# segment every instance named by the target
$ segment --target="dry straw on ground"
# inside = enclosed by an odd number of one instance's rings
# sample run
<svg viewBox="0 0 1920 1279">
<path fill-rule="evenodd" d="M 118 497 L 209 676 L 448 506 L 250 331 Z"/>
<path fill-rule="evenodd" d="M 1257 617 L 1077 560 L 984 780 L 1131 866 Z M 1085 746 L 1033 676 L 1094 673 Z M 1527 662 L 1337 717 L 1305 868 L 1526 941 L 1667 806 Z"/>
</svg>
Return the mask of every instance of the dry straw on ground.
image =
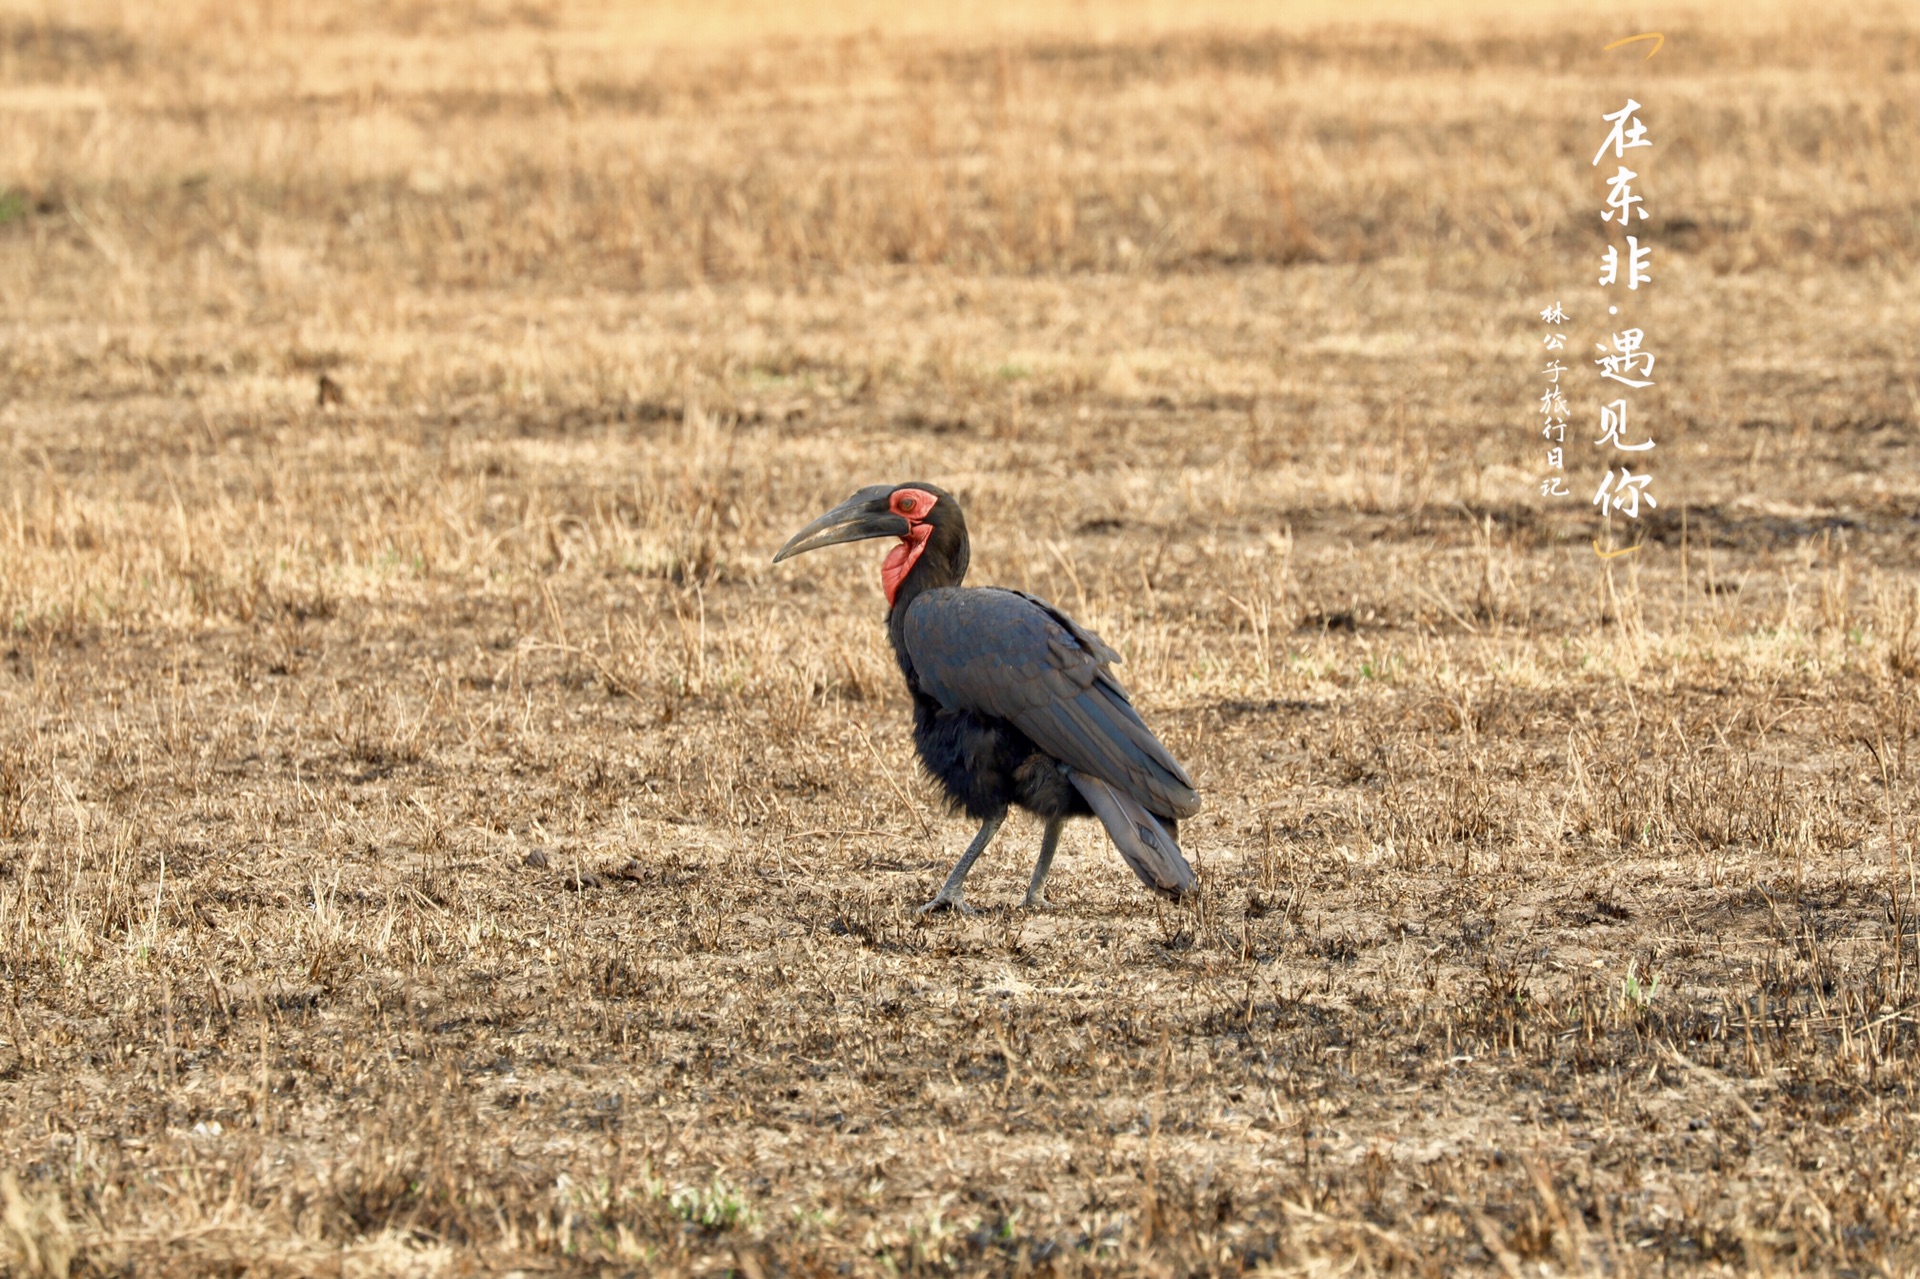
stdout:
<svg viewBox="0 0 1920 1279">
<path fill-rule="evenodd" d="M 730 5 L 632 15 L 545 3 L 439 6 L 14 6 L 0 22 L 0 1046 L 0 1243 L 17 1273 L 946 1272 L 1912 1270 L 1916 1254 L 1914 738 L 1920 719 L 1915 247 L 1920 247 L 1920 28 L 1893 7 L 1829 23 L 1704 12 L 1673 21 L 1656 60 L 1597 53 L 1619 31 L 1534 12 L 1501 24 L 1403 15 L 990 6 L 896 34 L 850 0 L 809 27 Z M 1013 912 L 1038 836 L 1015 822 L 974 878 L 978 920 L 912 918 L 964 837 L 915 774 L 866 548 L 769 567 L 782 538 L 859 483 L 933 478 L 968 502 L 978 577 L 1050 595 L 1119 645 L 1137 698 L 1208 794 L 1186 832 L 1205 890 L 1179 909 L 1149 900 L 1093 831 L 1070 835 L 1050 914 Z M 1536 309 L 1564 299 L 1581 349 L 1600 334 L 1595 122 L 1630 92 L 1648 106 L 1658 269 L 1643 319 L 1662 350 L 1655 513 L 1642 552 L 1603 564 L 1588 508 L 1533 498 Z"/>
</svg>

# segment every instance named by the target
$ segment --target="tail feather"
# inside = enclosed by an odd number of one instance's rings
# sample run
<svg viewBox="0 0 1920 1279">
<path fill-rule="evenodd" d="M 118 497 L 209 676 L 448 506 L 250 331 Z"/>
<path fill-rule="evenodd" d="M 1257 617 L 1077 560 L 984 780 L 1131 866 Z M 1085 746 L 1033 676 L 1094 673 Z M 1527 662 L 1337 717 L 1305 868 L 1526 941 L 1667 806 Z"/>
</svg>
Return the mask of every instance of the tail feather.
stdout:
<svg viewBox="0 0 1920 1279">
<path fill-rule="evenodd" d="M 1194 883 L 1193 871 L 1163 823 L 1129 795 L 1096 778 L 1072 769 L 1067 775 L 1105 827 L 1119 852 L 1145 886 L 1176 899 L 1190 891 Z"/>
</svg>

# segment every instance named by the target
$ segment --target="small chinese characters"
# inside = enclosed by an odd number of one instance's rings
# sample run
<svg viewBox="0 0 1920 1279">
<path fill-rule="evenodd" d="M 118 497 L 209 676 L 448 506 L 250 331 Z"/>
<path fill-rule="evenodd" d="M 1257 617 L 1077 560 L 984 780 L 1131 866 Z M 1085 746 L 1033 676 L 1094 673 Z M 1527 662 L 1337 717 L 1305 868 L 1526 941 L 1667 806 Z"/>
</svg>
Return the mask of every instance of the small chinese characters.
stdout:
<svg viewBox="0 0 1920 1279">
<path fill-rule="evenodd" d="M 1542 338 L 1548 358 L 1542 374 L 1547 386 L 1539 401 L 1543 419 L 1541 434 L 1548 443 L 1546 458 L 1549 474 L 1540 484 L 1541 496 L 1573 496 L 1565 486 L 1564 467 L 1564 445 L 1568 414 L 1567 403 L 1560 381 L 1561 374 L 1568 371 L 1556 354 L 1565 350 L 1566 340 L 1562 326 L 1568 321 L 1560 303 L 1556 301 L 1540 312 L 1541 320 L 1552 326 Z"/>
<path fill-rule="evenodd" d="M 1649 511 L 1657 509 L 1650 473 L 1635 474 L 1619 454 L 1648 454 L 1656 443 L 1643 423 L 1630 424 L 1630 400 L 1619 395 L 1602 405 L 1596 447 L 1602 450 L 1608 466 L 1591 502 L 1603 512 L 1617 511 L 1629 519 L 1639 519 L 1643 505 Z M 1598 358 L 1592 361 L 1602 379 L 1636 391 L 1654 385 L 1655 353 L 1643 349 L 1646 333 L 1639 327 L 1626 327 L 1610 335 L 1611 343 L 1596 343 Z M 1601 259 L 1598 284 L 1609 289 L 1623 286 L 1631 295 L 1652 281 L 1652 245 L 1642 243 L 1639 234 L 1623 234 L 1624 245 L 1608 244 Z M 1653 146 L 1646 125 L 1637 117 L 1642 105 L 1629 97 L 1624 107 L 1601 117 L 1612 127 L 1591 163 L 1597 168 L 1609 155 L 1617 162 L 1624 161 L 1629 150 Z M 1644 199 L 1632 186 L 1640 175 L 1622 162 L 1610 179 L 1601 219 L 1610 227 L 1626 233 L 1648 217 Z M 1609 315 L 1619 315 L 1617 303 L 1608 307 Z"/>
</svg>

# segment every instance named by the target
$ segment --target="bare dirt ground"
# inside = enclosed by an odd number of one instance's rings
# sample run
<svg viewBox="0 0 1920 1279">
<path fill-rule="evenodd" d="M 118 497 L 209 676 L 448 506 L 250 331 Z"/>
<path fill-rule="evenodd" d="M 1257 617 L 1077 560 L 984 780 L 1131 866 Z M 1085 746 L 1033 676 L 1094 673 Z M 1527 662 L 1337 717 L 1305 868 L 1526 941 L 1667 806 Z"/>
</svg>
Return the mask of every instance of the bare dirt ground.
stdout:
<svg viewBox="0 0 1920 1279">
<path fill-rule="evenodd" d="M 1621 30 L 1516 17 L 1418 25 L 1149 10 L 995 9 L 893 35 L 851 3 L 807 27 L 735 6 L 648 14 L 534 3 L 463 12 L 339 4 L 7 9 L 0 37 L 0 1253 L 15 1274 L 847 1273 L 1912 1272 L 1917 1265 L 1915 739 L 1920 727 L 1920 304 L 1920 28 L 1904 9 L 1860 9 L 1831 24 L 1708 11 L 1670 22 L 1658 57 L 1597 52 Z M 967 503 L 975 577 L 1052 597 L 1121 648 L 1137 702 L 1205 788 L 1206 812 L 1181 830 L 1204 890 L 1181 907 L 1153 900 L 1092 828 L 1070 833 L 1047 914 L 1016 911 L 1039 831 L 1013 821 L 972 878 L 978 919 L 913 917 L 968 836 L 916 774 L 870 545 L 768 565 L 785 536 L 858 485 L 920 477 Z M 1659 509 L 1636 525 L 1537 497 L 1540 307 L 1563 300 L 1576 353 L 1603 337 L 1598 117 L 1631 94 L 1647 107 L 1656 281 L 1638 305 L 1663 375 L 1649 405 Z M 1575 450 L 1571 487 L 1592 492 L 1599 454 Z M 1597 379 L 1574 384 L 1582 431 L 1601 400 Z"/>
</svg>

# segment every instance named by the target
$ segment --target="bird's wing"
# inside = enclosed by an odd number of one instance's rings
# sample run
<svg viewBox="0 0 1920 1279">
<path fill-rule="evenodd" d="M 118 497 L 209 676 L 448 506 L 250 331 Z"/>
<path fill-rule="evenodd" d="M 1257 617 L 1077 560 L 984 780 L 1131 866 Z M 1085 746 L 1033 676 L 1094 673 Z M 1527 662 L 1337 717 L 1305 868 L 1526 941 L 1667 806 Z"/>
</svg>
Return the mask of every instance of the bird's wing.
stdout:
<svg viewBox="0 0 1920 1279">
<path fill-rule="evenodd" d="M 1017 592 L 990 588 L 931 590 L 913 601 L 904 620 L 903 639 L 921 689 L 945 706 L 1008 719 L 1045 752 L 1076 770 L 1108 783 L 1160 817 L 1185 818 L 1199 811 L 1192 780 L 1141 719 L 1108 667 L 1118 656 L 1099 638 L 1047 603 Z"/>
</svg>

